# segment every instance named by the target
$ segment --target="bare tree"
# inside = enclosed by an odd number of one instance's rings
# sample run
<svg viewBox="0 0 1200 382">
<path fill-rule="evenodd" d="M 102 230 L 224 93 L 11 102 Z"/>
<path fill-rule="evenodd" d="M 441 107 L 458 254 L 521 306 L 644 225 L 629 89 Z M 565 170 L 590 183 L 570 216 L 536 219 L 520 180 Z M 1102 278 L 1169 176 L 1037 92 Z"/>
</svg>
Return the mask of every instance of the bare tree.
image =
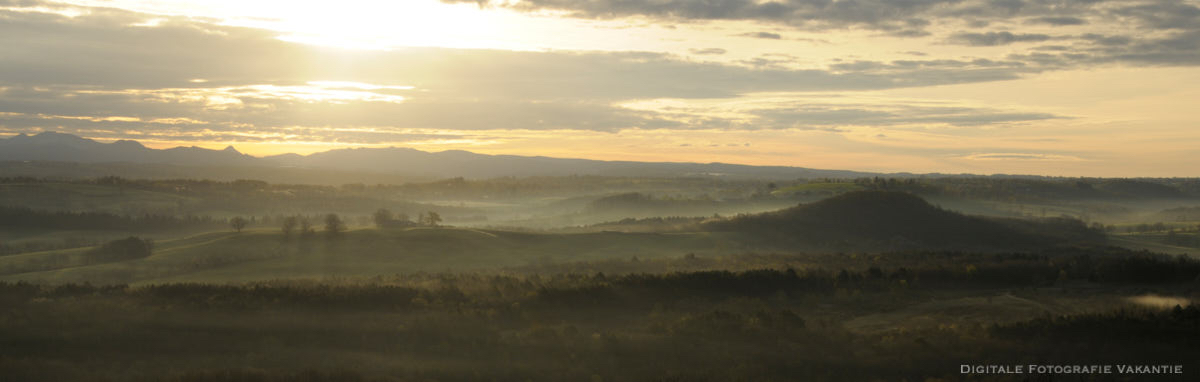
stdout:
<svg viewBox="0 0 1200 382">
<path fill-rule="evenodd" d="M 248 223 L 248 220 L 240 216 L 237 216 L 230 219 L 230 225 L 235 231 L 239 233 L 245 228 Z"/>
<path fill-rule="evenodd" d="M 442 220 L 439 214 L 432 211 L 426 212 L 425 218 L 428 225 L 432 227 L 437 227 Z"/>
<path fill-rule="evenodd" d="M 300 225 L 300 232 L 301 236 L 305 236 L 305 237 L 313 235 L 315 233 L 311 223 L 306 216 L 299 219 Z"/>
<path fill-rule="evenodd" d="M 289 237 L 295 229 L 298 224 L 298 219 L 294 216 L 289 216 L 284 218 L 282 224 L 282 232 L 284 233 L 285 237 Z"/>
</svg>

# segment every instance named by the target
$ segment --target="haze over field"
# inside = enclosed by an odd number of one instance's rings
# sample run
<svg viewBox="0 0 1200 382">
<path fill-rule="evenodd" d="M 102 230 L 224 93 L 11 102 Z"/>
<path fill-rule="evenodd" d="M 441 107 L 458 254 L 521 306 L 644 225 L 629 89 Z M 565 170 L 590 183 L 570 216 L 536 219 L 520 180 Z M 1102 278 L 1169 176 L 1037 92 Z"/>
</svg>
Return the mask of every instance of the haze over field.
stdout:
<svg viewBox="0 0 1200 382">
<path fill-rule="evenodd" d="M 1200 90 L 1182 84 L 1200 83 L 1200 8 L 1194 0 L 1025 1 L 941 0 L 896 3 L 883 1 L 469 1 L 447 0 L 309 2 L 20 0 L 0 2 L 0 132 L 9 134 L 60 131 L 102 140 L 134 139 L 154 148 L 196 145 L 216 149 L 231 145 L 248 154 L 310 153 L 334 148 L 399 146 L 419 149 L 614 160 L 712 162 L 885 172 L 1000 173 L 1081 176 L 1195 176 L 1200 135 L 1193 108 Z"/>
<path fill-rule="evenodd" d="M 1200 381 L 1200 113 L 1200 0 L 229 0 L 0 0 L 0 381 L 260 382 L 675 381 Z"/>
</svg>

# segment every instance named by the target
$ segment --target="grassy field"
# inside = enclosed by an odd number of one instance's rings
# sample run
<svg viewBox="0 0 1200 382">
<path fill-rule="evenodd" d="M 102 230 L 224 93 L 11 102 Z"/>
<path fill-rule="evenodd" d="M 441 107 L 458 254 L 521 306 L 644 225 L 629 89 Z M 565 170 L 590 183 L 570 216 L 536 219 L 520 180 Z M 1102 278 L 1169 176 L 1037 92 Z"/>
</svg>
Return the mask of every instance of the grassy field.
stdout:
<svg viewBox="0 0 1200 382">
<path fill-rule="evenodd" d="M 1200 255 L 1200 248 L 1188 246 L 1175 245 L 1164 243 L 1165 234 L 1117 234 L 1109 236 L 1109 240 L 1114 244 L 1122 247 L 1176 255 L 1184 255 L 1191 256 Z M 1183 234 L 1190 237 L 1192 234 Z"/>
<path fill-rule="evenodd" d="M 19 206 L 41 210 L 64 211 L 86 211 L 107 212 L 116 214 L 143 213 L 174 213 L 180 205 L 198 200 L 191 197 L 166 193 L 102 185 L 71 183 L 10 183 L 0 185 L 0 194 L 6 198 L 4 205 Z"/>
<path fill-rule="evenodd" d="M 393 230 L 365 229 L 352 230 L 333 237 L 320 233 L 307 237 L 285 237 L 281 232 L 261 230 L 257 231 L 212 233 L 156 242 L 153 255 L 142 259 L 87 265 L 83 258 L 87 249 L 51 251 L 0 257 L 0 280 L 50 282 L 138 283 L 186 281 L 222 282 L 288 278 L 319 278 L 387 275 L 399 273 L 461 271 L 515 267 L 547 263 L 612 259 L 680 257 L 687 253 L 710 254 L 720 251 L 736 250 L 740 242 L 723 233 L 630 233 L 608 232 L 568 234 L 540 234 L 457 228 L 410 228 Z"/>
<path fill-rule="evenodd" d="M 1200 311 L 1138 303 L 1146 299 L 1186 303 L 1200 299 L 1195 282 L 1113 283 L 1068 279 L 1054 282 L 1022 277 L 1023 258 L 978 257 L 971 260 L 978 268 L 945 273 L 941 254 L 927 254 L 928 266 L 871 270 L 879 264 L 869 256 L 832 255 L 825 259 L 785 256 L 627 260 L 537 266 L 513 272 L 419 274 L 315 280 L 283 280 L 232 284 L 152 283 L 139 286 L 37 285 L 0 283 L 0 374 L 6 380 L 165 381 L 728 381 L 1021 380 L 1002 377 L 958 374 L 960 364 L 1180 364 L 1188 371 L 1186 375 L 1033 376 L 1037 379 L 1192 381 L 1200 354 Z M 657 272 L 669 268 L 780 266 L 808 261 L 820 264 L 799 270 L 695 271 Z M 627 269 L 632 273 L 544 273 L 555 267 Z M 987 275 L 998 272 L 1016 276 L 1000 282 Z M 867 271 L 838 271 L 835 263 Z"/>
</svg>

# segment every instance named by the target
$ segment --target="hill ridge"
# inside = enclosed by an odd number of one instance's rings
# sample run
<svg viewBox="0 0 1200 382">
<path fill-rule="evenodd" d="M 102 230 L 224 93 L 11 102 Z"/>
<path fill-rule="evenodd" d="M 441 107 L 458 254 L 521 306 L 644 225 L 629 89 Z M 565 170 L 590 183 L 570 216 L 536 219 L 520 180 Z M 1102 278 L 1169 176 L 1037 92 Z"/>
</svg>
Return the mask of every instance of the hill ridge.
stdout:
<svg viewBox="0 0 1200 382">
<path fill-rule="evenodd" d="M 716 231 L 734 231 L 756 235 L 766 242 L 778 244 L 850 249 L 876 249 L 899 250 L 921 248 L 979 250 L 1024 250 L 1059 244 L 1102 240 L 1103 234 L 1090 231 L 1081 221 L 1070 219 L 1044 219 L 1039 221 L 1016 219 L 986 218 L 949 211 L 933 205 L 918 196 L 903 192 L 874 190 L 849 192 L 815 202 L 776 211 L 704 223 L 703 228 Z"/>
<path fill-rule="evenodd" d="M 43 132 L 36 135 L 19 134 L 6 139 L 0 137 L 0 161 L 37 161 L 91 163 L 115 163 L 197 165 L 219 165 L 306 168 L 442 178 L 464 177 L 469 178 L 586 175 L 649 177 L 716 177 L 750 179 L 786 179 L 828 177 L 839 178 L 874 176 L 883 174 L 841 170 L 830 170 L 783 166 L 760 166 L 720 163 L 618 161 L 514 155 L 490 155 L 461 150 L 430 152 L 400 147 L 335 149 L 304 155 L 292 153 L 258 157 L 245 154 L 230 146 L 222 150 L 182 146 L 164 149 L 149 148 L 136 141 L 126 140 L 104 143 L 70 134 L 57 132 Z"/>
</svg>

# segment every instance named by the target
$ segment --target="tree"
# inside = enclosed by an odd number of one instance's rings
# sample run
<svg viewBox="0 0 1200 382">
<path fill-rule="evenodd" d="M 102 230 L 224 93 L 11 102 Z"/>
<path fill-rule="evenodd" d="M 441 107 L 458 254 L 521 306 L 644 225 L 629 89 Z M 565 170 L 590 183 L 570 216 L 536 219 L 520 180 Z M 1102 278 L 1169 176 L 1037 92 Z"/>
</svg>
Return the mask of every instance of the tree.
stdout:
<svg viewBox="0 0 1200 382">
<path fill-rule="evenodd" d="M 294 216 L 287 216 L 283 221 L 282 226 L 282 230 L 285 236 L 285 237 L 289 237 L 295 229 L 298 224 L 298 219 Z"/>
<path fill-rule="evenodd" d="M 97 248 L 85 252 L 85 261 L 90 264 L 104 262 L 121 261 L 149 257 L 153 249 L 153 242 L 148 239 L 143 239 L 131 236 L 125 239 L 111 241 L 104 244 Z"/>
<path fill-rule="evenodd" d="M 439 214 L 433 211 L 429 211 L 424 215 L 424 219 L 426 224 L 432 227 L 437 227 L 442 220 Z"/>
<path fill-rule="evenodd" d="M 373 213 L 372 217 L 375 225 L 380 228 L 383 228 L 393 221 L 393 213 L 385 208 L 381 208 Z"/>
<path fill-rule="evenodd" d="M 332 236 L 340 233 L 346 229 L 345 224 L 337 214 L 330 213 L 325 216 L 324 221 L 324 229 L 326 233 Z"/>
<path fill-rule="evenodd" d="M 315 233 L 312 227 L 312 225 L 309 221 L 307 217 L 303 217 L 299 219 L 301 229 L 300 234 L 305 237 L 313 235 Z"/>
<path fill-rule="evenodd" d="M 235 231 L 239 233 L 245 228 L 248 223 L 247 219 L 240 216 L 235 216 L 230 221 L 230 225 Z"/>
</svg>

